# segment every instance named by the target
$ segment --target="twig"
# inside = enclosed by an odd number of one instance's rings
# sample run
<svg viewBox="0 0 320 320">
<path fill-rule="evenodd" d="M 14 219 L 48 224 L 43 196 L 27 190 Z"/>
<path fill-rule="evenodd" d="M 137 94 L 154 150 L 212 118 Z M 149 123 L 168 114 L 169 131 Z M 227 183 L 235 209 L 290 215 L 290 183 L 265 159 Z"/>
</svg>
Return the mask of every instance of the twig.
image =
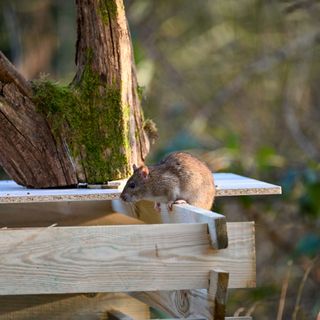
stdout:
<svg viewBox="0 0 320 320">
<path fill-rule="evenodd" d="M 251 316 L 260 302 L 255 302 L 248 310 L 245 315 L 246 316 Z"/>
<path fill-rule="evenodd" d="M 300 303 L 304 286 L 309 274 L 314 266 L 316 261 L 319 257 L 318 255 L 310 264 L 306 270 L 300 284 L 298 291 L 295 305 L 294 310 L 292 316 L 292 320 L 296 320 L 297 319 L 297 315 L 300 308 Z"/>
<path fill-rule="evenodd" d="M 279 304 L 277 316 L 276 320 L 282 320 L 285 303 L 287 290 L 288 288 L 289 281 L 291 270 L 292 265 L 292 261 L 289 261 L 287 271 L 284 280 L 283 280 L 281 292 Z"/>
<path fill-rule="evenodd" d="M 245 311 L 245 308 L 243 307 L 241 307 L 237 309 L 234 313 L 234 317 L 239 317 L 241 313 Z"/>
</svg>

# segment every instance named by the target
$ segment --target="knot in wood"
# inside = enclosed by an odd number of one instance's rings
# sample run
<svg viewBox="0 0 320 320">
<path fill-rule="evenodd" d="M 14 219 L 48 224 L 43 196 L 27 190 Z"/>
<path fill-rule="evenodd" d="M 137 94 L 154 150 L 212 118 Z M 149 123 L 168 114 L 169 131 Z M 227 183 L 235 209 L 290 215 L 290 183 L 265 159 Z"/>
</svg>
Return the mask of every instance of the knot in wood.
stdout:
<svg viewBox="0 0 320 320">
<path fill-rule="evenodd" d="M 183 316 L 187 318 L 189 315 L 190 307 L 190 303 L 188 294 L 188 290 L 183 290 L 179 291 L 175 291 L 175 295 L 174 299 L 177 311 Z"/>
</svg>

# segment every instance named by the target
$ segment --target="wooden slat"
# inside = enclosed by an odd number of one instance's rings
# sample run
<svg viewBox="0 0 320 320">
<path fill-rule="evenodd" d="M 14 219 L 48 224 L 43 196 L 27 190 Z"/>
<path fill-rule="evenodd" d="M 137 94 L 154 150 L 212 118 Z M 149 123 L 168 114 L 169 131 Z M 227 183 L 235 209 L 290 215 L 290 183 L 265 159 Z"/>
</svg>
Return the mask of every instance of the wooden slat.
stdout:
<svg viewBox="0 0 320 320">
<path fill-rule="evenodd" d="M 54 320 L 61 319 L 76 320 L 83 319 L 88 320 L 107 319 L 107 310 L 114 308 L 137 320 L 146 320 L 150 318 L 149 307 L 143 303 L 123 293 L 100 293 L 89 297 L 82 294 L 56 295 L 0 296 L 0 320 Z"/>
<path fill-rule="evenodd" d="M 8 229 L 0 230 L 0 290 L 2 295 L 58 293 L 99 292 L 116 292 L 147 290 L 166 290 L 200 288 L 208 288 L 209 270 L 222 268 L 230 273 L 230 287 L 234 288 L 255 286 L 255 278 L 254 231 L 252 223 L 233 223 L 228 227 L 229 245 L 227 249 L 215 251 L 210 247 L 210 239 L 207 233 L 207 224 L 140 225 L 95 227 L 62 227 L 19 229 Z"/>
<path fill-rule="evenodd" d="M 84 189 L 80 188 L 74 189 L 28 189 L 18 185 L 12 181 L 0 181 L 0 203 L 15 203 L 38 202 L 65 201 L 96 200 L 109 200 L 118 199 L 125 181 L 120 182 L 110 183 L 110 187 L 119 187 L 119 189 Z M 257 195 L 277 194 L 281 194 L 281 187 L 271 184 L 229 173 L 215 173 L 214 175 L 215 183 L 217 187 L 217 196 Z"/>
<path fill-rule="evenodd" d="M 152 202 L 148 201 L 141 201 L 135 204 L 136 205 L 129 204 L 119 200 L 112 201 L 112 206 L 115 211 L 120 212 L 134 218 L 141 220 L 146 223 L 152 224 L 157 223 L 207 223 L 211 240 L 212 247 L 216 249 L 222 249 L 228 247 L 228 240 L 226 226 L 226 219 L 223 215 L 207 210 L 206 210 L 185 204 L 179 205 L 174 205 L 172 211 L 168 211 L 168 206 L 162 203 L 160 212 L 156 211 Z"/>
</svg>

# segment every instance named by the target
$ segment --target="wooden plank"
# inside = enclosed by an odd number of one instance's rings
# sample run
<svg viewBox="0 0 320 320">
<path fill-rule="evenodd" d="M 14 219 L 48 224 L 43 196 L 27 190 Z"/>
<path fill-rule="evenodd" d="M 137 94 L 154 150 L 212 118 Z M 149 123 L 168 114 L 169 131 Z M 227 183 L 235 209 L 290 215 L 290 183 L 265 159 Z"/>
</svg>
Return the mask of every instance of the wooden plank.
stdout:
<svg viewBox="0 0 320 320">
<path fill-rule="evenodd" d="M 123 293 L 101 293 L 91 296 L 87 296 L 82 294 L 54 295 L 0 296 L 0 320 L 53 320 L 60 319 L 77 320 L 81 319 L 90 320 L 107 319 L 106 314 L 108 309 L 115 308 L 133 318 L 138 320 L 149 319 L 150 317 L 149 307 L 143 303 Z"/>
<path fill-rule="evenodd" d="M 148 201 L 142 201 L 138 202 L 134 205 L 118 200 L 114 200 L 112 203 L 112 207 L 115 211 L 120 212 L 134 218 L 141 220 L 146 223 L 150 224 L 159 223 L 207 223 L 211 240 L 212 247 L 216 249 L 222 249 L 228 247 L 228 240 L 226 226 L 226 219 L 223 215 L 207 210 L 199 208 L 186 204 L 174 205 L 172 211 L 168 211 L 168 207 L 164 204 L 161 204 L 161 208 L 160 212 L 156 211 L 152 202 Z"/>
<path fill-rule="evenodd" d="M 281 194 L 283 189 L 280 186 L 264 182 L 254 179 L 230 173 L 216 173 L 214 175 L 216 187 L 216 197 L 225 196 L 231 196 L 254 195 L 266 195 Z"/>
<path fill-rule="evenodd" d="M 2 180 L 4 181 L 0 181 L 0 203 L 26 203 L 31 202 L 36 203 L 40 202 L 67 201 L 81 201 L 106 200 L 110 200 L 119 198 L 120 191 L 116 189 L 103 189 L 79 188 L 57 189 L 31 189 L 20 186 L 13 181 L 6 181 Z"/>
<path fill-rule="evenodd" d="M 207 224 L 133 225 L 128 226 L 62 227 L 18 229 L 0 229 L 0 285 L 1 295 L 67 293 L 92 292 L 118 292 L 148 290 L 166 290 L 200 288 L 209 288 L 209 269 L 223 269 L 230 273 L 230 287 L 234 288 L 255 286 L 254 223 L 233 223 L 228 227 L 229 241 L 229 248 L 217 251 L 212 249 L 207 231 Z"/>
<path fill-rule="evenodd" d="M 0 203 L 15 203 L 38 202 L 67 201 L 94 200 L 109 200 L 118 199 L 124 185 L 125 181 L 110 183 L 110 186 L 116 189 L 86 189 L 81 188 L 67 189 L 29 189 L 18 185 L 12 181 L 0 181 Z M 215 173 L 214 177 L 217 190 L 216 196 L 228 196 L 251 195 L 281 194 L 281 187 L 276 185 L 271 184 L 229 173 Z"/>
</svg>

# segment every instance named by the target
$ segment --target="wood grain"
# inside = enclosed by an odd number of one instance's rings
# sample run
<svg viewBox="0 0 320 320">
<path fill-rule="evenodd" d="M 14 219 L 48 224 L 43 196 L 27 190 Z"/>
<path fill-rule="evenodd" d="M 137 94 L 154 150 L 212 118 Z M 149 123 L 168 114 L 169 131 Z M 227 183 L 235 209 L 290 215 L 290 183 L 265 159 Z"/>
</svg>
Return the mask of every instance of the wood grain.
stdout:
<svg viewBox="0 0 320 320">
<path fill-rule="evenodd" d="M 18 229 L 0 229 L 0 281 L 1 295 L 95 292 L 112 292 L 166 290 L 209 288 L 209 271 L 214 268 L 223 269 L 230 273 L 230 287 L 234 288 L 255 286 L 254 232 L 252 223 L 232 223 L 228 228 L 230 244 L 228 248 L 216 251 L 211 248 L 206 224 L 134 225 L 129 226 L 81 227 L 61 227 Z"/>
</svg>

